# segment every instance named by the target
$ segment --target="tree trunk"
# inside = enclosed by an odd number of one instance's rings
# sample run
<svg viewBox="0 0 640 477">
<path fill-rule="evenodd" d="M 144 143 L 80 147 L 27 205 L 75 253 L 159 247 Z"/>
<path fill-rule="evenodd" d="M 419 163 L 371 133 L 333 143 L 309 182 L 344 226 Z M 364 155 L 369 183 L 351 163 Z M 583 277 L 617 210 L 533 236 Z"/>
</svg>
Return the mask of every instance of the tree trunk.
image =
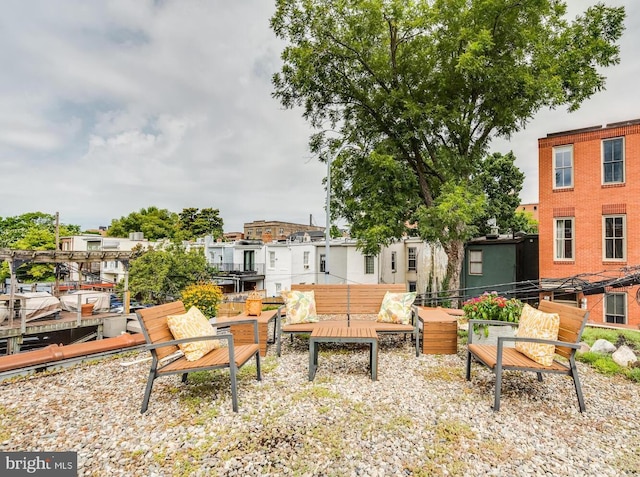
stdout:
<svg viewBox="0 0 640 477">
<path fill-rule="evenodd" d="M 464 256 L 464 242 L 461 240 L 454 240 L 443 245 L 448 258 L 447 269 L 446 275 L 448 279 L 449 289 L 455 291 L 455 296 L 452 297 L 452 308 L 459 308 L 459 301 L 458 297 L 461 286 L 460 280 L 462 267 Z"/>
</svg>

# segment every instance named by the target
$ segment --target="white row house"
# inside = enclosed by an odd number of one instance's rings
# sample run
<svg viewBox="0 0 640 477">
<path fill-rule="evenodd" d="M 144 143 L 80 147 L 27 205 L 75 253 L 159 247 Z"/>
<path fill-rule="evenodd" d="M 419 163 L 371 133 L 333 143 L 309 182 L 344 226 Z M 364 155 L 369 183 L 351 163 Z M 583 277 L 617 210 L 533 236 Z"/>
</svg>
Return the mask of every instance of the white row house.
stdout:
<svg viewBox="0 0 640 477">
<path fill-rule="evenodd" d="M 355 240 L 343 238 L 331 239 L 328 273 L 326 273 L 326 243 L 322 241 L 311 241 L 308 236 L 295 240 L 263 243 L 257 240 L 240 240 L 233 242 L 214 241 L 209 237 L 205 238 L 205 253 L 208 263 L 219 270 L 218 282 L 226 291 L 243 292 L 255 289 L 264 289 L 267 297 L 279 297 L 282 290 L 289 290 L 292 284 L 315 283 L 337 284 L 342 283 L 372 284 L 383 283 L 405 283 L 408 291 L 423 293 L 430 291 L 439 291 L 446 271 L 446 255 L 441 247 L 435 246 L 416 238 L 405 238 L 383 248 L 377 256 L 365 255 L 357 249 Z"/>
<path fill-rule="evenodd" d="M 141 246 L 146 249 L 151 246 L 157 246 L 160 242 L 151 242 L 143 237 L 143 233 L 133 233 L 127 238 L 105 237 L 100 235 L 88 234 L 60 237 L 60 247 L 62 251 L 107 251 L 130 252 L 137 246 Z M 67 264 L 69 274 L 64 281 L 75 282 L 100 281 L 106 283 L 116 284 L 124 278 L 127 271 L 124 264 L 118 260 L 109 260 L 93 264 L 87 264 L 88 268 L 78 269 L 77 264 L 73 263 Z M 84 275 L 80 281 L 80 273 Z"/>
</svg>

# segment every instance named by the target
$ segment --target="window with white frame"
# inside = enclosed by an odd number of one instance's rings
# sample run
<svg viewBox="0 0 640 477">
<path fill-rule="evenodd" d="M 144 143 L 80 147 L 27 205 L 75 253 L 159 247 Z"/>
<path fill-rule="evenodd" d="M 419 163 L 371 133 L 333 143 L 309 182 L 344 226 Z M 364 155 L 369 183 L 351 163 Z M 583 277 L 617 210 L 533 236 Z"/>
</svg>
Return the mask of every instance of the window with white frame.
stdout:
<svg viewBox="0 0 640 477">
<path fill-rule="evenodd" d="M 603 217 L 603 225 L 604 231 L 603 235 L 604 245 L 604 260 L 625 260 L 626 256 L 626 215 L 617 215 L 615 216 L 607 216 Z"/>
<path fill-rule="evenodd" d="M 417 249 L 414 247 L 409 247 L 408 250 L 408 270 L 411 271 L 416 271 L 417 269 Z"/>
<path fill-rule="evenodd" d="M 101 248 L 101 241 L 87 241 L 87 250 L 89 251 L 93 251 L 100 250 Z"/>
<path fill-rule="evenodd" d="M 365 258 L 365 274 L 373 274 L 374 272 L 374 257 L 370 255 L 366 255 Z"/>
<path fill-rule="evenodd" d="M 320 272 L 325 272 L 326 270 L 326 265 L 325 254 L 321 254 L 320 257 Z"/>
<path fill-rule="evenodd" d="M 275 294 L 276 296 L 280 296 L 282 289 L 282 284 L 278 282 L 276 282 L 275 285 Z"/>
<path fill-rule="evenodd" d="M 574 245 L 575 240 L 574 235 L 574 218 L 555 218 L 555 247 L 554 260 L 574 260 Z"/>
<path fill-rule="evenodd" d="M 276 255 L 275 251 L 270 251 L 269 254 L 269 266 L 272 270 L 273 269 L 276 267 Z"/>
<path fill-rule="evenodd" d="M 305 251 L 303 254 L 303 265 L 304 269 L 309 269 L 309 263 L 310 253 L 309 251 Z"/>
<path fill-rule="evenodd" d="M 603 182 L 603 184 L 618 183 L 623 183 L 625 179 L 624 141 L 623 138 L 614 138 L 602 141 Z"/>
<path fill-rule="evenodd" d="M 627 324 L 627 318 L 626 293 L 607 293 L 605 296 L 605 322 L 615 324 Z"/>
<path fill-rule="evenodd" d="M 568 188 L 573 187 L 573 146 L 571 145 L 558 147 L 553 148 L 553 156 L 554 186 L 555 189 L 562 188 Z"/>
<path fill-rule="evenodd" d="M 409 281 L 408 284 L 408 291 L 411 292 L 416 292 L 417 290 L 417 282 L 415 281 Z"/>
<path fill-rule="evenodd" d="M 394 252 L 391 252 L 391 272 L 395 273 L 397 270 L 397 254 L 394 250 Z"/>
<path fill-rule="evenodd" d="M 469 250 L 468 261 L 469 259 L 468 267 L 470 275 L 482 275 L 482 271 L 483 265 L 482 261 L 483 257 L 481 250 Z"/>
</svg>

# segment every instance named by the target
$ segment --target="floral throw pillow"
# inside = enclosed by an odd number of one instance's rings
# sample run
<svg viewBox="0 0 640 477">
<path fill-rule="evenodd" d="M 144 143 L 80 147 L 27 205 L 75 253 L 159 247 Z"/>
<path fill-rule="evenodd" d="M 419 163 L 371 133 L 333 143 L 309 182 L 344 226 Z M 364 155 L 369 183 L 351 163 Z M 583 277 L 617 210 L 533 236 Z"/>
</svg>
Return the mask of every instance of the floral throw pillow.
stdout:
<svg viewBox="0 0 640 477">
<path fill-rule="evenodd" d="M 412 310 L 412 306 L 416 297 L 416 292 L 398 293 L 386 292 L 382 302 L 380 310 L 377 317 L 377 322 L 395 323 L 406 324 L 411 324 Z"/>
<path fill-rule="evenodd" d="M 210 336 L 218 334 L 216 328 L 212 327 L 208 320 L 199 309 L 193 306 L 185 314 L 177 315 L 169 315 L 167 318 L 167 323 L 172 334 L 175 339 L 179 339 L 203 336 Z M 211 351 L 221 346 L 221 342 L 217 340 L 208 340 L 178 344 L 188 361 L 196 361 Z"/>
<path fill-rule="evenodd" d="M 536 338 L 550 340 L 557 340 L 559 328 L 559 315 L 556 313 L 545 313 L 525 304 L 520 317 L 518 327 L 516 337 Z M 543 366 L 550 366 L 553 362 L 555 351 L 555 346 L 550 344 L 523 342 L 515 342 L 515 348 L 517 350 Z"/>
<path fill-rule="evenodd" d="M 286 312 L 286 324 L 294 324 L 315 322 L 319 321 L 316 310 L 314 291 L 295 291 L 283 291 L 281 294 L 285 302 Z"/>
</svg>

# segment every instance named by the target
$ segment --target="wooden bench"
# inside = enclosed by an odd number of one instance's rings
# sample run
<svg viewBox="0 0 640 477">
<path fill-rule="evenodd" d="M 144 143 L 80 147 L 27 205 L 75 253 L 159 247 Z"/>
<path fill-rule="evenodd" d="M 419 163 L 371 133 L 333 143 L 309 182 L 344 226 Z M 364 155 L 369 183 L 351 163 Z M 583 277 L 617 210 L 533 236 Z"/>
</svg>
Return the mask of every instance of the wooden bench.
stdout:
<svg viewBox="0 0 640 477">
<path fill-rule="evenodd" d="M 501 322 L 482 320 L 469 320 L 469 327 L 466 372 L 466 381 L 471 380 L 471 367 L 472 361 L 476 361 L 492 370 L 496 377 L 493 410 L 498 411 L 500 407 L 500 402 L 502 375 L 504 370 L 510 370 L 529 371 L 537 373 L 538 380 L 542 382 L 542 373 L 566 374 L 572 378 L 577 396 L 580 412 L 584 412 L 585 406 L 575 361 L 575 353 L 580 347 L 581 336 L 588 317 L 588 310 L 545 300 L 541 300 L 538 310 L 548 313 L 557 313 L 560 318 L 560 326 L 557 340 L 553 341 L 531 338 L 499 337 L 496 345 L 481 345 L 472 343 L 473 330 L 474 324 L 489 324 L 494 325 L 517 326 L 517 323 Z M 566 359 L 566 363 L 555 359 L 550 366 L 544 366 L 529 358 L 514 348 L 506 347 L 504 343 L 522 341 L 554 344 L 556 355 Z"/>
<path fill-rule="evenodd" d="M 182 381 L 187 383 L 187 377 L 190 372 L 225 368 L 229 369 L 231 380 L 232 402 L 233 411 L 238 412 L 236 371 L 248 362 L 251 358 L 255 357 L 257 370 L 257 380 L 261 381 L 260 359 L 258 339 L 258 326 L 257 321 L 253 320 L 254 328 L 254 344 L 234 346 L 233 334 L 228 333 L 175 340 L 167 323 L 167 316 L 184 314 L 186 310 L 182 302 L 178 301 L 136 311 L 147 344 L 146 348 L 151 352 L 152 361 L 144 397 L 140 413 L 146 412 L 154 381 L 157 377 L 173 374 L 182 374 Z M 226 341 L 227 346 L 212 350 L 196 361 L 188 361 L 183 355 L 175 359 L 170 360 L 179 350 L 178 344 L 205 340 L 215 340 Z M 230 326 L 236 322 L 230 321 L 225 321 L 224 326 Z M 247 323 L 245 318 L 241 323 Z"/>
<path fill-rule="evenodd" d="M 276 325 L 277 355 L 281 356 L 281 342 L 283 334 L 309 334 L 318 326 L 323 326 L 322 323 L 326 321 L 342 321 L 343 326 L 363 326 L 360 322 L 365 322 L 364 326 L 372 327 L 379 334 L 411 334 L 416 346 L 416 356 L 419 356 L 420 349 L 419 338 L 418 315 L 415 305 L 412 311 L 412 319 L 411 324 L 381 323 L 363 315 L 378 315 L 385 292 L 400 293 L 406 292 L 406 286 L 401 284 L 296 284 L 291 286 L 291 290 L 304 291 L 314 291 L 316 309 L 321 321 L 316 323 L 287 324 L 283 323 L 284 308 L 279 310 Z M 333 315 L 330 319 L 322 319 L 328 315 Z M 341 320 L 337 317 L 347 318 Z"/>
</svg>

